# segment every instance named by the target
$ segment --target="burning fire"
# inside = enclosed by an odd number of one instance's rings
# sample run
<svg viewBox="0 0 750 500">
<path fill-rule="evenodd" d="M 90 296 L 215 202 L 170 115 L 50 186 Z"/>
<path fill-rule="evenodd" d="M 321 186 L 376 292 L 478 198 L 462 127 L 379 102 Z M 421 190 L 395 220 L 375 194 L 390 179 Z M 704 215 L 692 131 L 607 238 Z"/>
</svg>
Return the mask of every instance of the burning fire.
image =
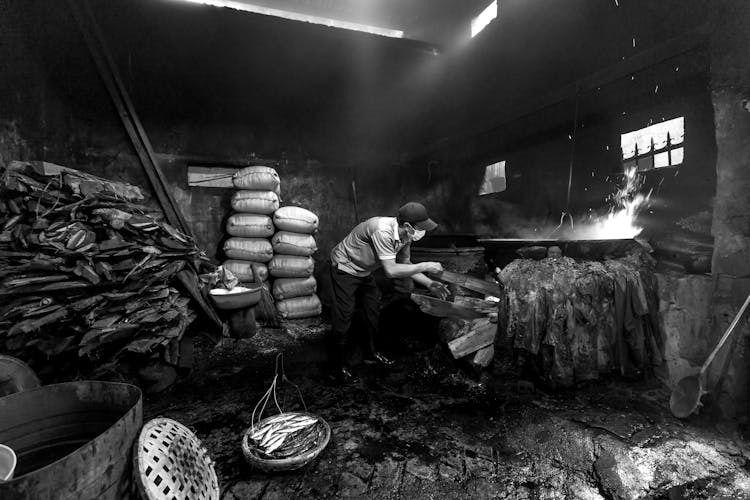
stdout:
<svg viewBox="0 0 750 500">
<path fill-rule="evenodd" d="M 634 238 L 644 229 L 636 224 L 636 217 L 650 199 L 651 191 L 646 194 L 640 193 L 643 183 L 643 178 L 637 174 L 635 166 L 625 170 L 625 183 L 614 194 L 609 197 L 610 208 L 607 215 L 598 217 L 583 225 L 575 228 L 576 237 L 580 239 L 621 239 Z"/>
</svg>

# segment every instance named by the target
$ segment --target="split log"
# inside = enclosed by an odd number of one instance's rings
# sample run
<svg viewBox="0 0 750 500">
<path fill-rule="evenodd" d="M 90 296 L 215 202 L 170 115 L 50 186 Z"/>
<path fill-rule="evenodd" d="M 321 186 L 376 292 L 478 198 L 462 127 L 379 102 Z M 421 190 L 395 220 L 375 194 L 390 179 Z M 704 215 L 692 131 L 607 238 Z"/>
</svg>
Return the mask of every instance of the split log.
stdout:
<svg viewBox="0 0 750 500">
<path fill-rule="evenodd" d="M 455 296 L 454 303 L 461 306 L 470 308 L 480 313 L 489 315 L 495 313 L 496 315 L 497 307 L 497 303 L 492 301 L 473 297 L 463 296 Z"/>
<path fill-rule="evenodd" d="M 490 365 L 494 355 L 494 342 L 497 332 L 497 304 L 492 301 L 471 297 L 457 296 L 453 303 L 425 296 L 412 294 L 412 299 L 419 304 L 422 311 L 434 315 L 442 317 L 438 329 L 438 335 L 441 340 L 447 343 L 455 360 L 476 353 L 470 361 L 474 368 L 480 370 Z"/>
<path fill-rule="evenodd" d="M 433 316 L 440 317 L 458 318 L 467 319 L 474 319 L 481 318 L 484 314 L 473 309 L 451 302 L 420 294 L 412 293 L 410 296 L 413 301 L 420 306 L 420 310 Z"/>
<path fill-rule="evenodd" d="M 466 323 L 459 336 L 447 344 L 454 358 L 457 359 L 461 358 L 493 344 L 497 333 L 497 324 L 490 322 L 489 318 L 481 318 Z"/>
<path fill-rule="evenodd" d="M 480 349 L 475 353 L 471 363 L 476 368 L 483 369 L 488 367 L 492 361 L 494 354 L 494 344 L 490 345 Z"/>
<path fill-rule="evenodd" d="M 468 320 L 457 318 L 443 318 L 439 321 L 438 328 L 438 336 L 441 341 L 447 343 L 463 335 L 466 331 L 466 325 L 472 320 Z"/>
</svg>

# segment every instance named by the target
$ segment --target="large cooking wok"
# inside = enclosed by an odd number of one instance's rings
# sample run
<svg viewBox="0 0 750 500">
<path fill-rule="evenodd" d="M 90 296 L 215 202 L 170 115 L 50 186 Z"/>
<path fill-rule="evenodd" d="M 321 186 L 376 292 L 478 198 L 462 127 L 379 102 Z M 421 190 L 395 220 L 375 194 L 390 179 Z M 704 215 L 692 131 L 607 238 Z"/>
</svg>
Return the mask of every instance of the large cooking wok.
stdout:
<svg viewBox="0 0 750 500">
<path fill-rule="evenodd" d="M 744 312 L 750 303 L 750 296 L 749 294 L 743 305 L 740 309 L 716 346 L 710 354 L 702 366 L 698 374 L 689 376 L 680 380 L 673 390 L 670 399 L 670 409 L 675 416 L 679 418 L 686 418 L 692 413 L 701 405 L 700 400 L 705 391 L 705 372 L 740 320 Z"/>
</svg>

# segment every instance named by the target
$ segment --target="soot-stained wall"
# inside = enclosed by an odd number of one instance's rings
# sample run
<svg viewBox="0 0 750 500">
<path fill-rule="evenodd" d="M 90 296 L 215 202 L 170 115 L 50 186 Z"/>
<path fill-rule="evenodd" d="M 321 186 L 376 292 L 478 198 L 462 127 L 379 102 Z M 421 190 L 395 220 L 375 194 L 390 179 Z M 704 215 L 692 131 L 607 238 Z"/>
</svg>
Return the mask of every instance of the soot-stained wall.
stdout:
<svg viewBox="0 0 750 500">
<path fill-rule="evenodd" d="M 597 71 L 601 75 L 629 58 L 697 29 L 709 19 L 707 7 L 699 2 L 676 4 L 669 2 L 571 2 L 562 13 L 542 2 L 502 2 L 498 20 L 465 46 L 448 53 L 435 84 L 438 94 L 452 97 L 424 111 L 418 129 L 427 144 L 413 153 L 414 167 L 438 172 L 437 183 L 454 186 L 446 198 L 452 201 L 456 232 L 474 232 L 491 237 L 554 237 L 563 211 L 573 215 L 574 224 L 584 224 L 590 216 L 608 212 L 607 198 L 614 193 L 622 179 L 623 167 L 620 158 L 620 134 L 684 115 L 686 126 L 685 161 L 679 167 L 654 170 L 643 175 L 643 194 L 653 190 L 649 205 L 637 218 L 664 268 L 691 273 L 709 272 L 712 250 L 711 219 L 716 180 L 716 151 L 710 83 L 709 36 L 692 51 L 652 63 L 628 75 L 620 75 L 593 89 L 584 88 L 577 96 L 540 108 L 538 104 L 564 87 Z M 506 160 L 507 190 L 480 198 L 477 193 L 486 164 Z"/>
<path fill-rule="evenodd" d="M 496 151 L 489 145 L 483 154 L 484 162 L 466 160 L 472 173 L 492 161 L 506 160 L 507 188 L 505 192 L 480 197 L 476 196 L 471 200 L 473 227 L 477 232 L 497 237 L 561 237 L 563 232 L 556 229 L 564 212 L 572 214 L 574 223 L 580 227 L 607 213 L 608 199 L 624 181 L 620 147 L 621 134 L 674 118 L 685 117 L 685 159 L 680 166 L 656 169 L 642 173 L 642 193 L 651 192 L 650 200 L 638 216 L 637 224 L 645 228 L 642 235 L 650 240 L 658 258 L 678 270 L 703 273 L 710 270 L 711 243 L 710 222 L 716 177 L 715 166 L 716 151 L 707 58 L 702 52 L 689 54 L 692 64 L 677 60 L 664 64 L 660 70 L 634 76 L 639 83 L 630 79 L 579 97 L 578 128 L 573 132 L 575 104 L 572 100 L 545 112 L 538 113 L 529 119 L 549 124 L 548 133 L 531 134 L 513 145 L 503 141 L 503 131 L 495 136 Z M 669 81 L 659 76 L 675 72 L 676 67 L 683 73 L 679 80 Z M 556 122 L 554 114 L 568 108 L 568 119 Z"/>
<path fill-rule="evenodd" d="M 322 222 L 318 238 L 320 260 L 355 222 L 351 183 L 357 171 L 381 170 L 358 185 L 363 217 L 369 206 L 398 205 L 397 177 L 383 174 L 399 155 L 387 136 L 398 136 L 400 123 L 388 111 L 404 107 L 390 82 L 391 76 L 431 55 L 382 38 L 207 7 L 163 1 L 93 1 L 93 10 L 108 42 L 125 85 L 162 166 L 172 193 L 181 205 L 201 246 L 214 257 L 221 242 L 231 191 L 187 187 L 186 156 L 245 159 L 253 153 L 265 158 L 290 159 L 279 164 L 284 203 L 297 204 L 318 212 Z M 148 183 L 65 2 L 2 0 L 0 55 L 9 68 L 0 75 L 0 118 L 26 138 L 25 158 L 52 161 L 139 185 L 149 190 Z M 388 117 L 386 130 L 379 123 Z"/>
<path fill-rule="evenodd" d="M 579 97 L 579 125 L 575 141 L 570 140 L 576 105 L 572 99 L 487 133 L 467 136 L 432 155 L 405 162 L 440 137 L 472 129 L 567 83 L 695 26 L 702 10 L 693 2 L 674 12 L 641 0 L 619 7 L 581 0 L 560 16 L 540 2 L 504 1 L 499 19 L 476 38 L 437 57 L 395 41 L 221 9 L 163 1 L 92 1 L 92 6 L 155 151 L 169 155 L 244 158 L 253 153 L 265 158 L 294 158 L 279 168 L 285 202 L 303 205 L 320 214 L 322 226 L 318 236 L 320 261 L 359 218 L 393 213 L 404 200 L 424 200 L 443 232 L 465 232 L 496 236 L 546 235 L 567 208 L 579 222 L 589 211 L 603 208 L 620 168 L 618 135 L 673 116 L 687 116 L 686 162 L 682 167 L 648 174 L 648 183 L 655 188 L 653 213 L 644 218 L 650 235 L 674 234 L 687 227 L 704 239 L 715 177 L 713 167 L 712 113 L 705 74 L 708 60 L 696 52 Z M 28 143 L 28 157 L 63 163 L 144 186 L 149 186 L 64 2 L 3 0 L 1 53 L 11 69 L 0 77 L 2 119 L 13 121 Z M 223 189 L 187 188 L 185 161 L 164 157 L 165 174 L 201 244 L 213 257 L 221 243 L 229 193 Z M 477 194 L 486 163 L 507 160 L 508 190 L 481 198 Z M 570 201 L 567 196 L 568 171 L 572 156 L 573 166 Z M 355 179 L 358 203 L 356 216 L 351 181 Z M 696 266 L 672 256 L 678 267 Z M 530 25 L 547 34 L 541 38 L 533 35 Z"/>
</svg>

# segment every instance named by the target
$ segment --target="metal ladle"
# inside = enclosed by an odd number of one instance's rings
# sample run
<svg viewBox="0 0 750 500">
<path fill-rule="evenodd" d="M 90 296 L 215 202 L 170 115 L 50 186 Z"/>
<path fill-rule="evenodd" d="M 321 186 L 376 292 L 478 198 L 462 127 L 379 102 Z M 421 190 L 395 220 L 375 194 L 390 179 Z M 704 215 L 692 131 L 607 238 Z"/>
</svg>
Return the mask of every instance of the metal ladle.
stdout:
<svg viewBox="0 0 750 500">
<path fill-rule="evenodd" d="M 685 377 L 679 381 L 673 390 L 670 399 L 670 409 L 674 416 L 678 418 L 686 418 L 696 410 L 701 405 L 700 398 L 708 392 L 704 390 L 705 382 L 705 372 L 740 320 L 743 314 L 750 303 L 750 295 L 749 295 L 740 309 L 716 346 L 706 360 L 697 374 Z"/>
</svg>

